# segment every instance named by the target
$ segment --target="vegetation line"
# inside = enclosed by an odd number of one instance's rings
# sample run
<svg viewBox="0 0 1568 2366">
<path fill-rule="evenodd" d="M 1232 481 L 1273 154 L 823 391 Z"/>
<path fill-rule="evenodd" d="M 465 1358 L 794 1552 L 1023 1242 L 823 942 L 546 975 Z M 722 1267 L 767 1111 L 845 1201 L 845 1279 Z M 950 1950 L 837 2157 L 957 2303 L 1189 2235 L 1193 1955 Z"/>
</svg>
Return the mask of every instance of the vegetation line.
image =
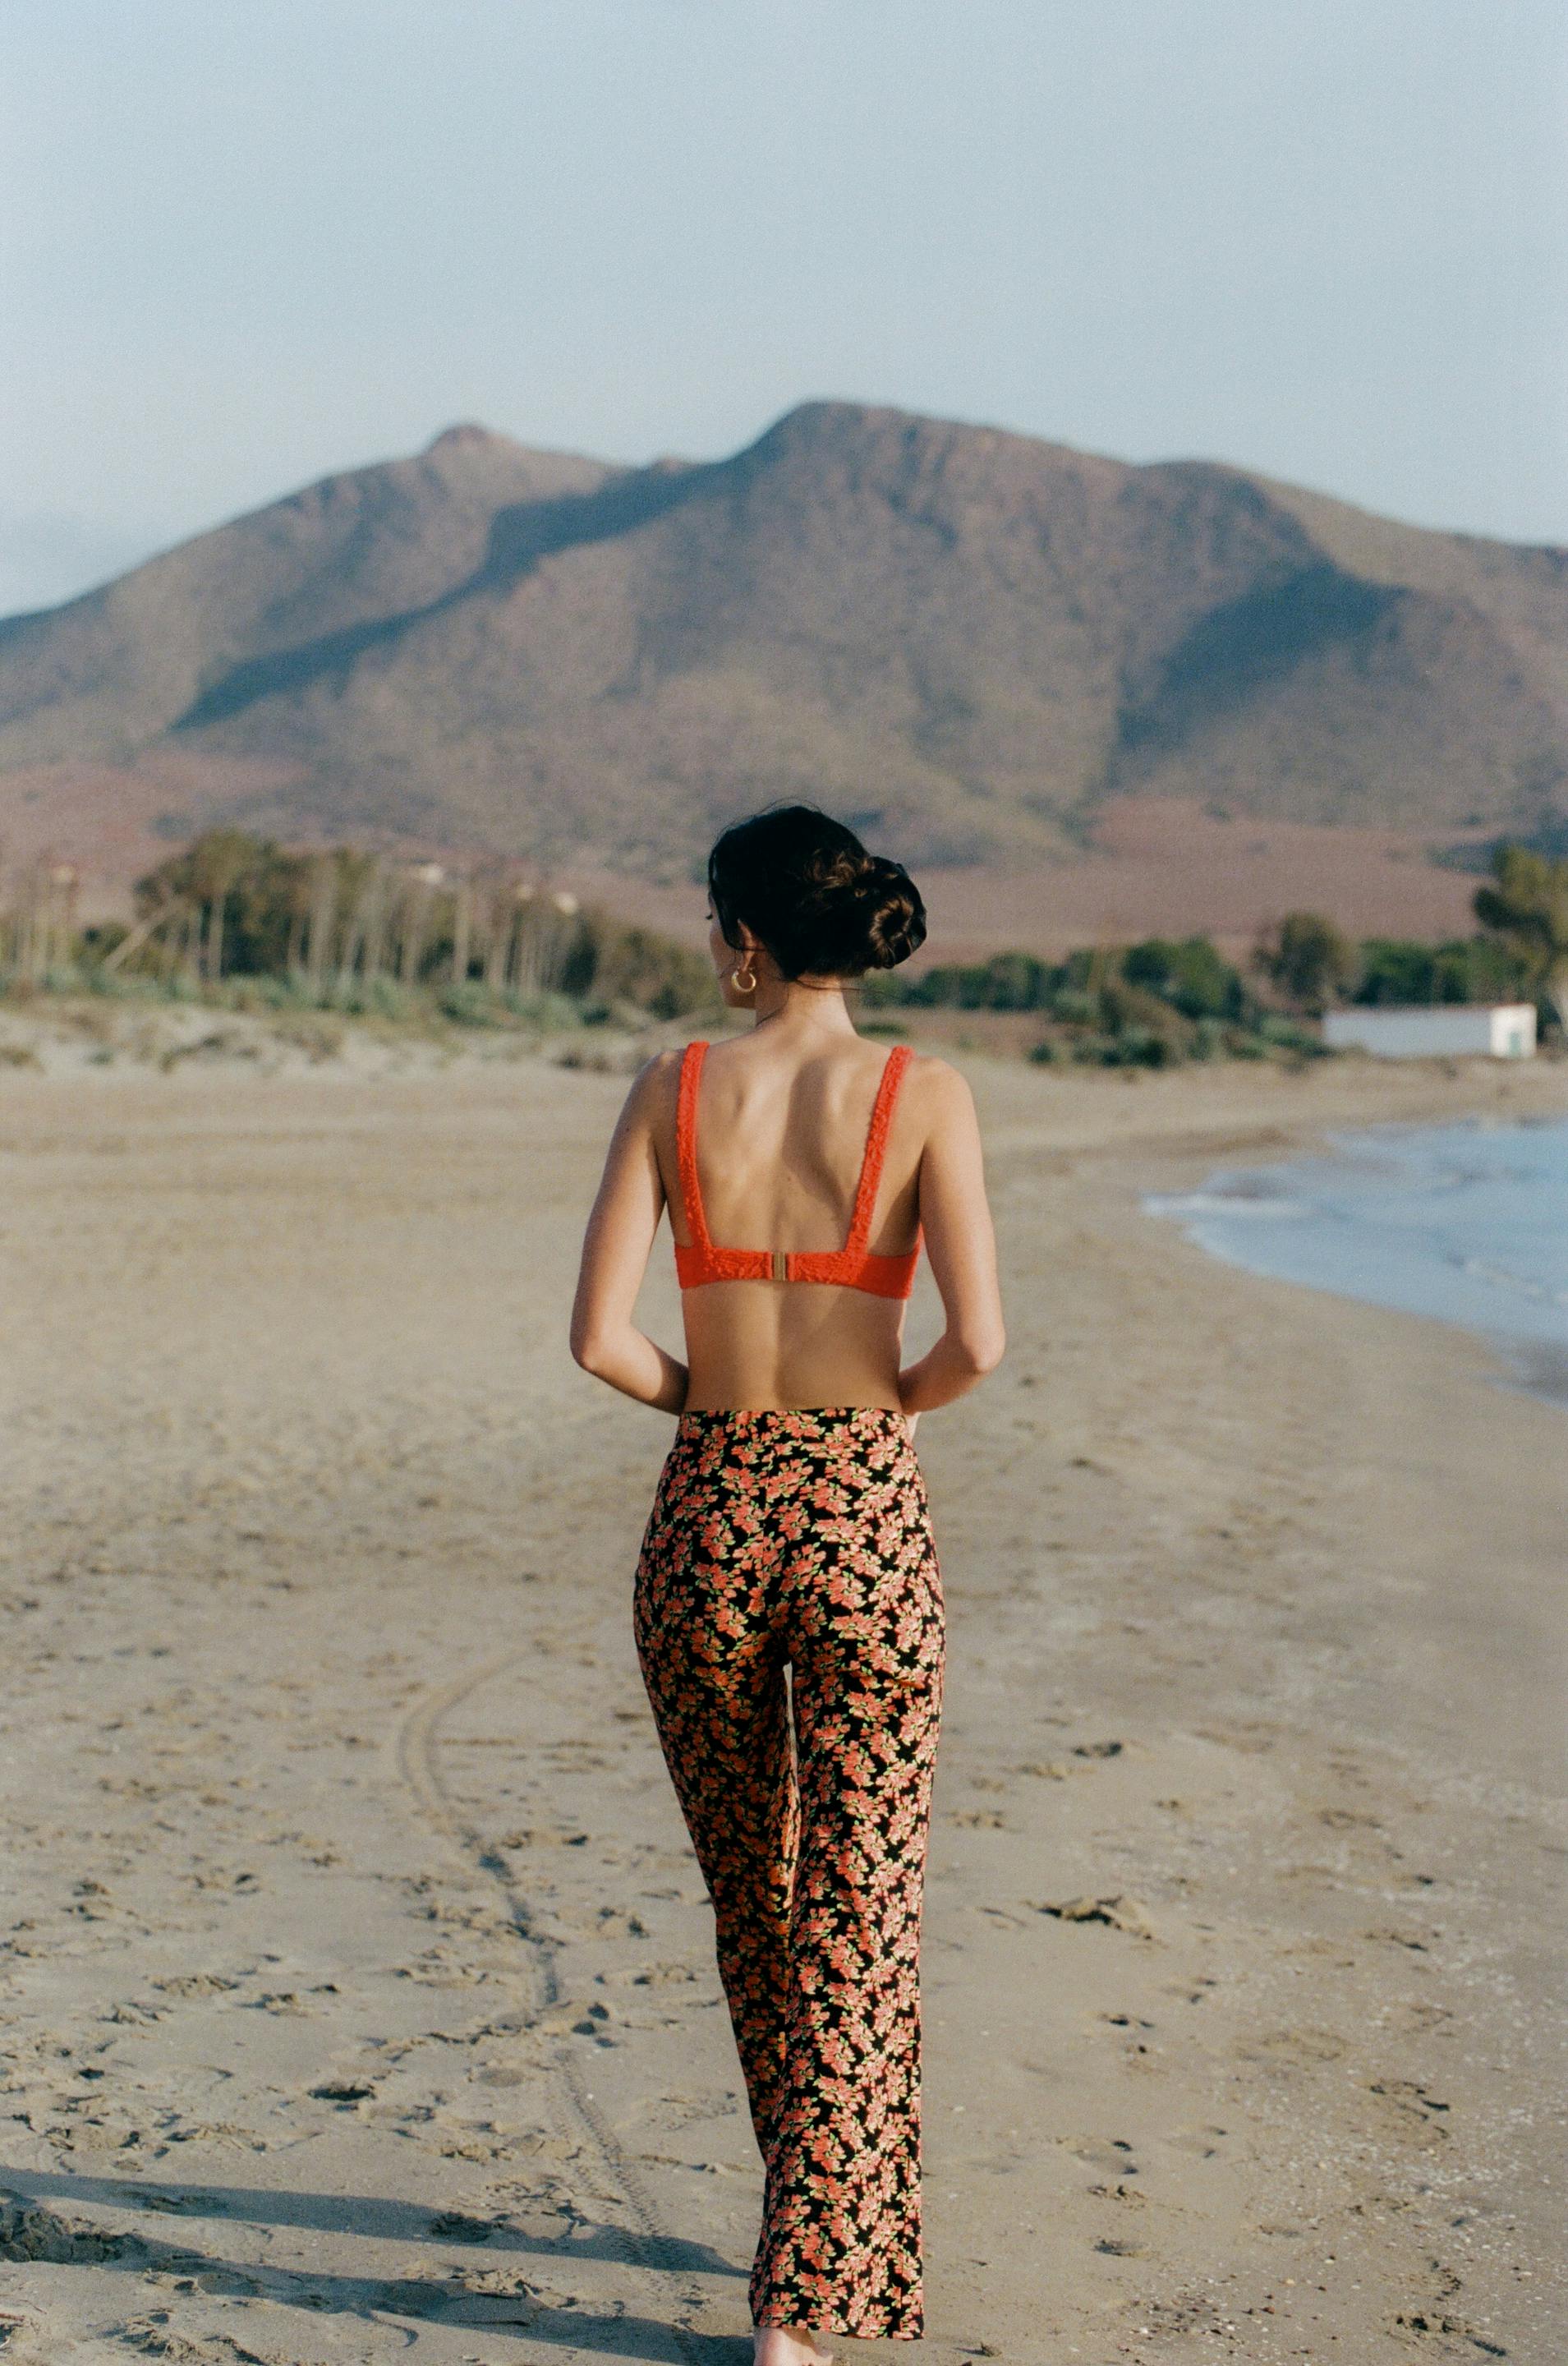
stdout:
<svg viewBox="0 0 1568 2366">
<path fill-rule="evenodd" d="M 15 1000 L 41 993 L 157 996 L 241 1008 L 310 1008 L 461 1026 L 553 1028 L 611 1024 L 637 1032 L 655 1022 L 721 1011 L 711 965 L 695 950 L 587 907 L 516 862 L 457 869 L 339 847 L 296 852 L 235 829 L 207 831 L 137 883 L 135 920 L 79 927 L 74 867 L 43 859 L 16 876 L 0 904 L 0 992 Z M 1055 963 L 1016 951 L 979 962 L 874 974 L 861 983 L 868 1025 L 882 1031 L 919 1010 L 1026 1014 L 1034 1020 L 1031 1058 L 1148 1067 L 1215 1057 L 1304 1059 L 1322 1053 L 1321 1014 L 1337 1000 L 1380 1006 L 1534 1000 L 1546 1041 L 1562 1041 L 1568 1022 L 1568 861 L 1504 843 L 1474 900 L 1477 932 L 1441 943 L 1373 936 L 1352 944 L 1321 914 L 1293 911 L 1258 941 L 1245 969 L 1229 963 L 1205 936 L 1079 949 Z"/>
</svg>

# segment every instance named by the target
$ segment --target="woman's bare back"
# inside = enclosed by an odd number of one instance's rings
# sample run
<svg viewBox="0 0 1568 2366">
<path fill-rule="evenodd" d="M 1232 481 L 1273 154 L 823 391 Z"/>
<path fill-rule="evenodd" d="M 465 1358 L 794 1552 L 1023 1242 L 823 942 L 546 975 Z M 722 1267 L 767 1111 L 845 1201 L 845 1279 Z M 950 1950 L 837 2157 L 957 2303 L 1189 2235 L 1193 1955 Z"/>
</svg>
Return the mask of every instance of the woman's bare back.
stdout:
<svg viewBox="0 0 1568 2366">
<path fill-rule="evenodd" d="M 827 1031 L 785 1026 L 713 1044 L 704 1064 L 695 1121 L 698 1172 L 709 1234 L 720 1247 L 840 1251 L 848 1236 L 873 1107 L 889 1053 L 848 1029 Z M 905 1301 L 832 1283 L 747 1280 L 709 1282 L 682 1293 L 691 1409 L 874 1405 L 899 1409 L 898 1376 Z M 942 1064 L 916 1058 L 895 1105 L 868 1245 L 883 1256 L 908 1252 L 919 1235 L 919 1167 L 925 1138 L 925 1074 Z M 677 1156 L 678 1053 L 661 1061 L 654 1142 L 674 1238 L 687 1242 Z"/>
</svg>

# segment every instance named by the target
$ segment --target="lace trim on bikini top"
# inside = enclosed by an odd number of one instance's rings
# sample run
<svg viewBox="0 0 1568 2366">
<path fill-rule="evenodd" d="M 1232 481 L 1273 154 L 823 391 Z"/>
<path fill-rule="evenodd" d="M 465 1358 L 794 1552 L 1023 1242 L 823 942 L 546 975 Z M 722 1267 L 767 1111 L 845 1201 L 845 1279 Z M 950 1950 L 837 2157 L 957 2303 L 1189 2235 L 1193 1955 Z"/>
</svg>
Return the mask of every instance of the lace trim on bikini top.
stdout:
<svg viewBox="0 0 1568 2366">
<path fill-rule="evenodd" d="M 674 1244 L 679 1285 L 684 1290 L 720 1280 L 763 1279 L 840 1284 L 888 1298 L 907 1298 L 911 1292 L 920 1248 L 919 1234 L 911 1251 L 897 1256 L 872 1255 L 868 1245 L 890 1123 L 899 1086 L 912 1055 L 908 1046 L 895 1046 L 886 1060 L 873 1109 L 848 1238 L 842 1250 L 823 1252 L 728 1248 L 716 1245 L 709 1235 L 697 1170 L 695 1119 L 698 1092 L 707 1042 L 688 1043 L 682 1061 L 677 1111 L 677 1151 L 681 1190 L 689 1245 Z"/>
</svg>

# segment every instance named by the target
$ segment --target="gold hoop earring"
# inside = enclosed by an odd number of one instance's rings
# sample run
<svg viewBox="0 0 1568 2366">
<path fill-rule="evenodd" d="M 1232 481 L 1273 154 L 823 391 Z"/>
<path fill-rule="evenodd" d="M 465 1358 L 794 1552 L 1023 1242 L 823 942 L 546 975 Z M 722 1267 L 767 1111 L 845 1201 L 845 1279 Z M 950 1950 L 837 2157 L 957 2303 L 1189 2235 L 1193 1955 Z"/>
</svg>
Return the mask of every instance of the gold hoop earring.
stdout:
<svg viewBox="0 0 1568 2366">
<path fill-rule="evenodd" d="M 745 973 L 744 982 L 741 974 L 742 963 L 732 965 L 731 978 L 737 991 L 744 995 L 754 994 L 758 982 L 749 956 L 744 963 Z"/>
</svg>

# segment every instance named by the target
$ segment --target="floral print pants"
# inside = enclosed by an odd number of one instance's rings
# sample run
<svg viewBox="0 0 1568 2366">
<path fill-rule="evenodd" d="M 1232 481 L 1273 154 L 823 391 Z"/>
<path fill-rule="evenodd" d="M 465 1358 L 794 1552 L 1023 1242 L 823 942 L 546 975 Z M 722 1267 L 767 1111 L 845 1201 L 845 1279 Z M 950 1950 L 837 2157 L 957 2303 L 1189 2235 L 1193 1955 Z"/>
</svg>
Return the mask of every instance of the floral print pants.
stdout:
<svg viewBox="0 0 1568 2366">
<path fill-rule="evenodd" d="M 638 1563 L 634 1603 L 635 1638 L 661 1743 L 715 1910 L 716 1951 L 766 2173 L 762 2227 L 750 2287 L 753 2321 L 871 2337 L 920 2335 L 919 1928 L 943 1668 L 944 1613 L 923 1482 L 901 1414 L 883 1408 L 686 1412 L 660 1476 Z"/>
</svg>

